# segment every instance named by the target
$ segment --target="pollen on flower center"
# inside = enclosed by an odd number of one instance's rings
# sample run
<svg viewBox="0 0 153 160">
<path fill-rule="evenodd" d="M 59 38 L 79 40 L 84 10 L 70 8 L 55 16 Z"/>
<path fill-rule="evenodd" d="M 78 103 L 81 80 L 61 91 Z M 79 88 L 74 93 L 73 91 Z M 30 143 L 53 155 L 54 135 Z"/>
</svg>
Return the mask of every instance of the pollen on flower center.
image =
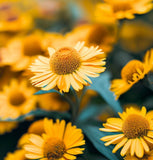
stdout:
<svg viewBox="0 0 153 160">
<path fill-rule="evenodd" d="M 149 130 L 149 124 L 147 120 L 147 119 L 140 115 L 134 114 L 130 115 L 125 119 L 125 120 L 122 127 L 124 133 L 126 137 L 130 139 L 133 138 L 141 137 L 142 136 L 147 135 L 147 131 Z"/>
<path fill-rule="evenodd" d="M 63 157 L 64 153 L 66 152 L 66 148 L 64 142 L 55 138 L 51 138 L 47 139 L 44 143 L 44 147 L 43 150 L 44 148 L 44 154 L 46 158 L 47 156 L 48 160 L 50 160 L 59 159 Z"/>
<path fill-rule="evenodd" d="M 24 95 L 22 95 L 24 94 L 18 91 L 11 93 L 9 97 L 9 101 L 11 105 L 15 106 L 19 106 L 24 103 L 26 99 Z"/>
<path fill-rule="evenodd" d="M 75 49 L 69 47 L 65 47 L 60 49 L 51 56 L 50 61 L 50 66 L 53 72 L 59 75 L 71 74 L 72 73 L 76 70 L 77 70 L 81 63 L 80 57 L 78 53 Z"/>
<path fill-rule="evenodd" d="M 136 74 L 137 74 L 137 77 L 139 75 L 138 70 L 140 70 L 143 74 L 144 70 L 144 66 L 143 63 L 137 60 L 133 60 L 129 62 L 124 66 L 124 67 L 121 72 L 121 76 L 123 80 L 124 79 L 126 82 L 130 82 L 128 81 L 133 82 L 134 82 L 133 75 Z"/>
</svg>

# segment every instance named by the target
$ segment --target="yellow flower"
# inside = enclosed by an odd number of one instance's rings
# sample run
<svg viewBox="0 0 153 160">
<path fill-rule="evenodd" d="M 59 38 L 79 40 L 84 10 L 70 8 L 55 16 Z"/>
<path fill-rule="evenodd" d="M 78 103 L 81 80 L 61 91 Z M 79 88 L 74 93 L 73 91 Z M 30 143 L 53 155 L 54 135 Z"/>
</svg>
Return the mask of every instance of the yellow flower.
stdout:
<svg viewBox="0 0 153 160">
<path fill-rule="evenodd" d="M 117 36 L 117 24 L 115 23 L 113 23 L 108 25 L 104 24 L 82 25 L 75 28 L 69 33 L 67 33 L 65 37 L 68 42 L 71 43 L 75 43 L 79 41 L 85 41 L 85 45 L 89 47 L 89 46 L 93 45 L 94 46 L 99 46 L 99 48 L 103 49 L 103 50 L 105 54 L 109 53 L 112 49 L 113 48 L 113 44 L 116 42 Z"/>
<path fill-rule="evenodd" d="M 6 157 L 5 156 L 4 160 L 27 160 L 29 159 L 25 158 L 25 152 L 22 148 L 22 150 L 17 150 L 13 153 L 8 153 Z"/>
<path fill-rule="evenodd" d="M 131 156 L 130 154 L 127 154 L 124 159 L 125 160 L 153 160 L 153 151 L 151 151 L 147 153 L 141 158 L 139 158 L 135 156 Z"/>
<path fill-rule="evenodd" d="M 147 49 L 152 46 L 153 39 L 153 35 L 150 33 L 153 33 L 153 26 L 152 26 L 148 24 L 143 21 L 137 20 L 133 21 L 126 21 L 123 25 L 120 31 L 120 42 L 123 47 L 123 48 L 132 53 L 138 53 L 146 50 Z"/>
<path fill-rule="evenodd" d="M 144 77 L 153 67 L 153 49 L 147 51 L 144 58 L 144 62 L 142 62 L 138 60 L 132 60 L 126 64 L 123 68 L 121 72 L 121 79 L 118 79 L 112 80 L 110 90 L 116 95 L 116 99 L 118 99 L 120 96 L 122 94 L 129 90 L 132 86 L 140 80 L 144 78 Z"/>
<path fill-rule="evenodd" d="M 115 153 L 119 148 L 123 147 L 120 153 L 122 157 L 123 156 L 127 154 L 126 153 L 130 152 L 131 157 L 132 156 L 136 155 L 137 157 L 142 158 L 144 154 L 144 152 L 149 152 L 150 150 L 148 143 L 149 143 L 153 144 L 153 131 L 152 133 L 153 127 L 153 120 L 152 122 L 153 115 L 153 111 L 146 113 L 146 108 L 144 107 L 140 110 L 130 107 L 132 108 L 127 108 L 125 112 L 121 113 L 119 113 L 120 118 L 111 118 L 107 119 L 107 122 L 102 125 L 106 128 L 100 128 L 101 131 L 108 132 L 119 132 L 121 133 L 107 136 L 101 138 L 102 141 L 106 141 L 105 146 L 107 146 L 111 144 L 116 144 L 112 152 Z"/>
<path fill-rule="evenodd" d="M 57 86 L 60 90 L 61 91 L 68 92 L 70 88 L 71 85 L 77 91 L 83 88 L 83 85 L 88 85 L 89 81 L 91 84 L 91 80 L 87 77 L 95 77 L 99 76 L 99 73 L 104 72 L 105 69 L 104 64 L 105 64 L 102 50 L 97 47 L 93 47 L 93 46 L 89 48 L 84 46 L 84 42 L 80 43 L 79 41 L 76 46 L 72 48 L 73 47 L 67 47 L 59 48 L 61 49 L 55 51 L 53 48 L 49 48 L 49 51 L 50 57 L 48 58 L 41 56 L 38 57 L 35 61 L 30 67 L 30 70 L 36 75 L 31 78 L 32 84 L 36 86 L 37 87 L 42 87 L 42 90 L 49 90 L 53 88 L 57 85 Z"/>
<path fill-rule="evenodd" d="M 38 95 L 38 99 L 39 107 L 45 110 L 52 111 L 65 111 L 69 110 L 69 106 L 70 107 L 68 103 L 64 100 L 64 98 L 57 93 L 52 93 L 50 94 L 46 94 Z"/>
<path fill-rule="evenodd" d="M 0 118 L 4 119 L 7 118 L 16 118 L 21 115 L 29 112 L 34 109 L 35 109 L 36 105 L 36 98 L 33 94 L 35 91 L 35 89 L 31 87 L 28 87 L 27 81 L 23 80 L 19 83 L 17 80 L 13 79 L 10 84 L 11 85 L 6 86 L 6 84 L 3 88 L 3 90 L 4 91 L 0 92 Z"/>
<path fill-rule="evenodd" d="M 1 49 L 1 63 L 5 65 L 10 65 L 13 70 L 18 71 L 26 69 L 36 57 L 36 56 L 40 55 L 45 54 L 45 53 L 41 45 L 41 41 L 42 33 L 38 31 L 37 31 L 33 33 L 24 37 L 18 37 L 11 40 L 9 42 L 7 45 L 7 47 Z"/>
<path fill-rule="evenodd" d="M 17 123 L 15 122 L 0 122 L 0 135 L 6 133 L 6 132 L 10 132 L 15 128 L 17 127 Z"/>
<path fill-rule="evenodd" d="M 65 160 L 69 160 L 76 159 L 76 155 L 84 153 L 83 152 L 84 148 L 79 148 L 79 146 L 81 146 L 85 144 L 85 142 L 83 139 L 84 137 L 81 129 L 77 129 L 76 126 L 71 126 L 73 125 L 69 122 L 66 126 L 65 121 L 65 120 L 58 121 L 60 120 L 56 120 L 56 123 L 53 123 L 53 120 L 44 119 L 44 126 L 45 132 L 46 133 L 41 136 L 40 136 L 33 134 L 30 135 L 30 139 L 29 139 L 31 143 L 24 146 L 24 148 L 26 151 L 26 157 L 30 159 L 38 159 L 49 160 L 54 159 Z"/>
<path fill-rule="evenodd" d="M 101 3 L 97 4 L 98 6 L 99 11 L 98 12 L 101 16 L 101 19 L 103 19 L 103 18 L 107 20 L 107 18 L 109 18 L 114 19 L 112 18 L 121 19 L 125 18 L 129 19 L 133 19 L 135 17 L 134 14 L 143 14 L 149 12 L 153 7 L 152 0 L 104 0 L 105 3 Z M 101 13 L 100 14 L 100 9 L 101 11 Z M 97 12 L 96 14 L 97 17 Z"/>
</svg>

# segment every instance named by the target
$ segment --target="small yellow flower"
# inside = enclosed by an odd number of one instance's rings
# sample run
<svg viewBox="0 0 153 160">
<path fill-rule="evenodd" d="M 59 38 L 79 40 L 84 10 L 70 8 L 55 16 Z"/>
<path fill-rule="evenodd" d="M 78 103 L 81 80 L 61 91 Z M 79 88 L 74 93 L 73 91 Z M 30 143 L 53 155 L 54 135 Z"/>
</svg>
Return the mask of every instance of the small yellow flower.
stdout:
<svg viewBox="0 0 153 160">
<path fill-rule="evenodd" d="M 25 156 L 30 159 L 38 159 L 49 160 L 54 159 L 65 160 L 69 160 L 76 159 L 76 155 L 84 153 L 83 152 L 84 148 L 79 148 L 79 146 L 81 146 L 85 144 L 85 142 L 83 139 L 84 137 L 81 129 L 77 129 L 76 126 L 72 126 L 71 122 L 66 125 L 66 124 L 65 120 L 59 121 L 60 120 L 56 120 L 56 123 L 53 123 L 53 120 L 44 119 L 44 126 L 45 132 L 46 133 L 41 136 L 40 136 L 33 134 L 30 135 L 30 144 L 28 144 L 24 145 L 24 150 L 25 148 L 26 152 Z"/>
<path fill-rule="evenodd" d="M 101 138 L 102 141 L 106 141 L 105 146 L 107 146 L 111 144 L 116 144 L 112 152 L 115 153 L 119 148 L 123 147 L 120 153 L 122 157 L 123 156 L 125 156 L 129 151 L 131 156 L 134 156 L 134 153 L 137 157 L 141 158 L 144 156 L 144 152 L 149 152 L 150 150 L 148 143 L 149 143 L 153 144 L 153 131 L 152 133 L 153 127 L 153 120 L 152 122 L 153 115 L 153 111 L 146 113 L 146 108 L 144 107 L 143 106 L 141 110 L 139 110 L 132 107 L 131 108 L 127 108 L 125 112 L 121 113 L 119 113 L 120 118 L 108 118 L 106 123 L 102 125 L 106 128 L 100 128 L 101 131 L 108 132 L 113 132 L 117 133 L 119 132 L 121 133 L 107 136 Z"/>
<path fill-rule="evenodd" d="M 124 160 L 153 160 L 153 151 L 151 151 L 147 153 L 141 158 L 139 158 L 135 156 L 130 156 L 132 155 L 128 154 L 124 157 Z"/>
<path fill-rule="evenodd" d="M 125 21 L 125 22 L 122 27 L 120 31 L 120 42 L 123 48 L 132 53 L 136 53 L 138 54 L 143 51 L 144 51 L 152 46 L 153 39 L 153 35 L 150 33 L 153 33 L 153 26 L 144 22 L 145 21 L 136 20 L 134 21 Z"/>
<path fill-rule="evenodd" d="M 28 160 L 25 156 L 25 152 L 22 148 L 21 150 L 17 150 L 13 153 L 7 153 L 7 156 L 3 159 L 6 160 Z"/>
<path fill-rule="evenodd" d="M 35 32 L 29 35 L 22 37 L 17 37 L 9 41 L 6 47 L 1 49 L 1 53 L 0 51 L 1 57 L 1 63 L 5 65 L 10 65 L 12 70 L 17 71 L 25 70 L 38 55 L 44 55 L 45 53 L 42 47 L 41 41 L 42 33 L 38 31 Z"/>
<path fill-rule="evenodd" d="M 39 107 L 42 109 L 49 111 L 68 111 L 70 107 L 68 103 L 66 102 L 62 96 L 57 93 L 52 93 L 50 94 L 46 94 L 38 95 L 38 99 Z"/>
<path fill-rule="evenodd" d="M 122 18 L 133 19 L 135 17 L 134 14 L 143 14 L 149 12 L 153 7 L 152 0 L 104 0 L 104 3 L 100 3 L 96 5 L 98 5 L 98 9 L 101 9 L 102 12 L 100 13 L 101 17 L 102 20 L 104 16 L 105 20 L 106 18 L 110 18 L 113 19 L 113 17 L 117 19 L 124 19 Z"/>
<path fill-rule="evenodd" d="M 91 83 L 91 80 L 87 77 L 95 77 L 99 76 L 99 73 L 104 72 L 105 68 L 106 67 L 103 67 L 105 64 L 102 50 L 97 47 L 93 47 L 93 46 L 89 48 L 84 46 L 84 42 L 80 43 L 79 41 L 75 47 L 65 47 L 61 48 L 58 50 L 54 50 L 53 48 L 49 48 L 49 51 L 50 57 L 48 58 L 41 56 L 38 57 L 35 61 L 30 67 L 30 70 L 36 75 L 31 78 L 32 84 L 36 86 L 37 87 L 41 87 L 43 91 L 44 90 L 49 90 L 53 88 L 57 85 L 57 86 L 60 90 L 61 91 L 68 92 L 70 88 L 71 85 L 77 91 L 83 88 L 83 85 L 88 85 L 88 82 Z"/>
<path fill-rule="evenodd" d="M 14 129 L 16 128 L 18 123 L 14 122 L 0 122 L 0 135 L 5 133 L 10 132 Z"/>
<path fill-rule="evenodd" d="M 23 80 L 19 83 L 17 80 L 13 79 L 10 84 L 11 85 L 6 86 L 6 84 L 3 88 L 3 90 L 4 91 L 0 92 L 0 118 L 4 119 L 7 118 L 16 118 L 21 115 L 29 112 L 34 109 L 35 109 L 36 105 L 36 98 L 33 94 L 35 91 L 35 89 L 31 87 L 28 87 L 27 81 Z"/>
<path fill-rule="evenodd" d="M 144 77 L 153 67 L 153 49 L 147 51 L 144 58 L 144 62 L 142 62 L 138 60 L 132 60 L 126 64 L 123 68 L 121 72 L 121 79 L 118 79 L 112 80 L 110 90 L 116 95 L 116 99 L 118 99 L 120 96 L 122 94 L 129 90 L 132 86 L 140 80 L 144 78 Z"/>
</svg>

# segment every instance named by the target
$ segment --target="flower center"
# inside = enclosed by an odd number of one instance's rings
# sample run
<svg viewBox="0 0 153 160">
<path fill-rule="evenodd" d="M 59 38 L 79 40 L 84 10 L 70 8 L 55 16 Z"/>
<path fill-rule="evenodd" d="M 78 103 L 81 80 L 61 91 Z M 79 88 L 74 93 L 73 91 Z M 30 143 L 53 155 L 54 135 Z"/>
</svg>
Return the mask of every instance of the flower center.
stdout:
<svg viewBox="0 0 153 160">
<path fill-rule="evenodd" d="M 31 36 L 27 36 L 24 40 L 23 45 L 23 49 L 24 55 L 28 56 L 32 56 L 41 55 L 43 53 L 40 42 L 38 37 L 34 35 L 29 35 Z"/>
<path fill-rule="evenodd" d="M 62 158 L 65 152 L 66 152 L 66 148 L 64 142 L 56 138 L 50 138 L 46 140 L 44 144 L 44 156 L 48 158 L 48 160 L 53 160 Z"/>
<path fill-rule="evenodd" d="M 23 93 L 19 91 L 15 91 L 17 92 L 12 92 L 9 97 L 9 101 L 11 105 L 15 106 L 19 106 L 23 104 L 24 103 L 26 99 Z"/>
<path fill-rule="evenodd" d="M 75 49 L 69 47 L 65 47 L 60 49 L 51 56 L 50 61 L 50 66 L 53 72 L 59 75 L 71 74 L 72 73 L 77 70 L 81 63 L 80 57 L 78 53 Z"/>
<path fill-rule="evenodd" d="M 139 74 L 137 70 L 139 70 L 143 73 L 144 72 L 144 68 L 143 63 L 137 60 L 133 60 L 129 62 L 123 67 L 123 68 L 121 72 L 121 76 L 123 80 L 124 79 L 128 84 L 130 80 L 130 82 L 134 82 L 137 81 L 133 79 L 134 73 L 138 80 L 140 79 L 140 72 Z"/>
<path fill-rule="evenodd" d="M 132 9 L 131 5 L 130 4 L 128 0 L 128 2 L 124 2 L 120 1 L 120 3 L 117 3 L 113 5 L 113 10 L 114 12 L 125 11 Z"/>
<path fill-rule="evenodd" d="M 147 131 L 149 130 L 149 124 L 147 120 L 143 116 L 135 114 L 132 114 L 128 116 L 125 120 L 122 127 L 123 131 L 123 132 L 127 138 L 131 139 L 147 135 Z"/>
<path fill-rule="evenodd" d="M 102 45 L 100 44 L 105 43 L 105 40 L 108 34 L 108 32 L 106 28 L 100 25 L 95 25 L 91 31 L 88 38 L 88 43 L 91 44 Z"/>
</svg>

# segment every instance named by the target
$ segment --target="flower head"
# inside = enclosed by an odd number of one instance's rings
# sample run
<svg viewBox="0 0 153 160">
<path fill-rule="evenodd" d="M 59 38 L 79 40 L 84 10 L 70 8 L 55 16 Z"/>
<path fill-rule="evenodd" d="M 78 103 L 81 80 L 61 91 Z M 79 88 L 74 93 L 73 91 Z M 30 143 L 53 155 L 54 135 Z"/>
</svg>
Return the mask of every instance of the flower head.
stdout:
<svg viewBox="0 0 153 160">
<path fill-rule="evenodd" d="M 53 88 L 57 85 L 57 86 L 60 90 L 61 91 L 68 92 L 70 88 L 71 85 L 77 91 L 83 88 L 83 85 L 88 85 L 88 82 L 92 83 L 91 82 L 91 81 L 88 77 L 88 76 L 92 77 L 96 77 L 100 75 L 98 74 L 102 72 L 105 70 L 104 64 L 105 64 L 103 56 L 103 52 L 97 47 L 93 47 L 93 46 L 89 48 L 88 47 L 84 47 L 84 43 L 81 43 L 79 41 L 75 47 L 65 47 L 61 48 L 57 51 L 52 48 L 49 48 L 49 51 L 50 57 L 48 58 L 41 56 L 38 57 L 35 61 L 30 67 L 30 70 L 36 75 L 31 78 L 32 84 L 36 86 L 36 87 L 40 87 L 44 90 L 49 90 Z"/>
<path fill-rule="evenodd" d="M 25 156 L 30 159 L 43 159 L 47 160 L 56 159 L 60 159 L 67 160 L 76 159 L 76 155 L 84 153 L 83 152 L 84 148 L 79 148 L 79 146 L 81 146 L 85 144 L 85 140 L 84 142 L 83 137 L 82 131 L 81 129 L 77 129 L 76 126 L 72 126 L 71 122 L 66 125 L 64 120 L 60 121 L 58 120 L 57 119 L 55 124 L 52 120 L 45 119 L 44 121 L 44 125 L 45 133 L 41 136 L 40 136 L 33 134 L 30 135 L 30 143 L 25 145 L 24 148 L 26 151 L 26 152 Z"/>
<path fill-rule="evenodd" d="M 143 106 L 141 110 L 139 110 L 132 107 L 131 108 L 127 108 L 125 112 L 121 113 L 119 113 L 120 118 L 108 118 L 106 123 L 102 125 L 106 128 L 100 128 L 101 131 L 108 132 L 115 132 L 115 133 L 119 132 L 121 133 L 107 136 L 101 138 L 102 141 L 106 141 L 105 146 L 107 146 L 111 144 L 116 144 L 112 152 L 115 153 L 119 148 L 123 147 L 120 152 L 121 156 L 125 155 L 129 152 L 131 156 L 134 156 L 134 153 L 137 157 L 142 158 L 144 154 L 144 152 L 150 152 L 149 143 L 153 144 L 153 131 L 152 133 L 153 127 L 153 120 L 152 122 L 153 115 L 153 111 L 146 113 L 146 108 L 144 107 Z"/>
<path fill-rule="evenodd" d="M 10 84 L 11 85 L 6 85 L 3 87 L 3 91 L 0 94 L 0 116 L 2 119 L 9 118 L 16 118 L 21 115 L 29 112 L 33 109 L 35 109 L 36 105 L 36 98 L 33 94 L 35 91 L 36 90 L 32 87 L 28 87 L 27 81 L 23 80 L 20 82 L 16 81 L 18 80 L 13 79 Z"/>
<path fill-rule="evenodd" d="M 113 91 L 116 96 L 116 98 L 117 100 L 120 96 L 122 94 L 129 90 L 132 86 L 140 80 L 144 78 L 144 77 L 153 67 L 153 51 L 152 48 L 149 52 L 148 50 L 144 58 L 144 62 L 142 62 L 138 60 L 132 60 L 126 64 L 123 68 L 121 72 L 121 79 L 117 79 L 113 80 L 112 79 L 111 86 L 110 90 Z"/>
<path fill-rule="evenodd" d="M 151 0 L 104 0 L 105 3 L 101 3 L 97 4 L 97 6 L 98 12 L 97 12 L 96 11 L 96 16 L 98 16 L 97 13 L 98 13 L 103 17 L 107 20 L 109 18 L 113 20 L 116 19 L 124 19 L 122 18 L 133 19 L 135 17 L 134 14 L 143 14 L 149 12 L 152 8 L 153 7 L 152 2 Z"/>
</svg>

